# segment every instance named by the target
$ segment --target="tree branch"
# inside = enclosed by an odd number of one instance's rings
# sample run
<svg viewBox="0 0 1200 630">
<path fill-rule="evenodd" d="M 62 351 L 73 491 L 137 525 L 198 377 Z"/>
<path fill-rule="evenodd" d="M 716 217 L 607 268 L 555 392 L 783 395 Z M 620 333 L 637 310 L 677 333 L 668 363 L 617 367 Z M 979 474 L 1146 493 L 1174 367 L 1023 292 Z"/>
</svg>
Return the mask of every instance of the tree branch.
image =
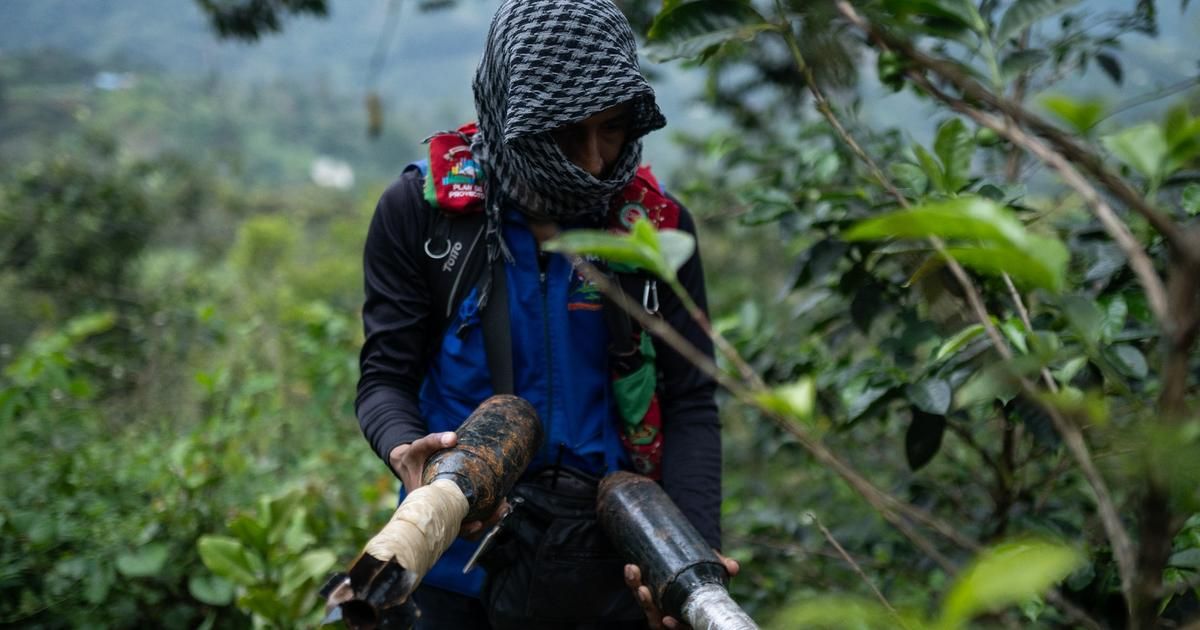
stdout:
<svg viewBox="0 0 1200 630">
<path fill-rule="evenodd" d="M 812 514 L 815 523 L 828 542 L 833 546 L 840 556 L 854 571 L 870 589 L 877 599 L 902 626 L 904 625 L 900 620 L 897 612 L 895 609 L 866 574 L 859 565 L 838 542 L 815 514 Z"/>
<path fill-rule="evenodd" d="M 1168 276 L 1168 307 L 1176 327 L 1168 338 L 1167 355 L 1158 405 L 1166 420 L 1174 422 L 1190 417 L 1187 402 L 1187 387 L 1192 349 L 1200 332 L 1200 265 L 1190 264 L 1179 256 L 1174 255 Z M 1200 231 L 1194 230 L 1187 235 L 1194 247 L 1200 247 Z"/>
<path fill-rule="evenodd" d="M 951 525 L 880 490 L 821 442 L 791 420 L 776 412 L 765 408 L 756 394 L 720 370 L 714 362 L 662 319 L 651 315 L 605 275 L 581 257 L 571 255 L 575 267 L 604 294 L 639 323 L 644 329 L 662 340 L 726 389 L 743 403 L 758 410 L 771 419 L 782 429 L 793 436 L 817 461 L 837 474 L 890 523 L 949 574 L 955 573 L 955 566 L 924 535 L 914 529 L 909 520 L 926 525 L 960 547 L 970 550 L 978 550 L 978 544 L 962 535 Z"/>
</svg>

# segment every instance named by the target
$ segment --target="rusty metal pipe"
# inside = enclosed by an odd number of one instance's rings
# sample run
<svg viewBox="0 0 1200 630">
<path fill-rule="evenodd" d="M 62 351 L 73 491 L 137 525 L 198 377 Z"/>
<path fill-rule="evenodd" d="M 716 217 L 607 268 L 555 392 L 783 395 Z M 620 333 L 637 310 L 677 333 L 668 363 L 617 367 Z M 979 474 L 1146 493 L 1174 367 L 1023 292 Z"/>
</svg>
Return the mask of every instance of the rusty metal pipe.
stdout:
<svg viewBox="0 0 1200 630">
<path fill-rule="evenodd" d="M 663 612 L 684 621 L 697 630 L 757 630 L 757 625 L 732 599 L 725 587 L 728 577 L 722 562 L 696 529 L 691 525 L 658 484 L 646 477 L 623 471 L 610 474 L 601 481 L 597 501 L 599 520 L 610 539 L 626 559 L 642 568 L 642 583 L 649 587 L 655 602 Z"/>
<path fill-rule="evenodd" d="M 434 453 L 426 462 L 422 477 L 423 484 L 430 484 L 439 479 L 449 479 L 456 483 L 468 500 L 469 509 L 466 520 L 483 520 L 491 516 L 528 466 L 543 443 L 542 425 L 533 406 L 522 398 L 510 395 L 498 395 L 485 400 L 457 430 L 457 446 Z"/>
<path fill-rule="evenodd" d="M 327 623 L 342 620 L 350 628 L 365 630 L 380 628 L 410 628 L 418 613 L 409 598 L 430 565 L 449 547 L 462 522 L 485 519 L 494 513 L 541 446 L 544 431 L 535 409 L 527 401 L 512 395 L 498 395 L 485 400 L 456 431 L 458 439 L 455 447 L 438 451 L 427 460 L 422 475 L 423 486 L 409 494 L 398 508 L 391 522 L 371 540 L 347 573 L 334 575 L 320 592 L 326 599 Z M 400 561 L 406 550 L 422 547 L 396 544 L 397 540 L 429 541 L 430 550 L 410 556 L 421 560 Z M 423 504 L 418 523 L 400 517 L 417 501 Z M 405 531 L 407 538 L 393 537 L 393 531 Z"/>
</svg>

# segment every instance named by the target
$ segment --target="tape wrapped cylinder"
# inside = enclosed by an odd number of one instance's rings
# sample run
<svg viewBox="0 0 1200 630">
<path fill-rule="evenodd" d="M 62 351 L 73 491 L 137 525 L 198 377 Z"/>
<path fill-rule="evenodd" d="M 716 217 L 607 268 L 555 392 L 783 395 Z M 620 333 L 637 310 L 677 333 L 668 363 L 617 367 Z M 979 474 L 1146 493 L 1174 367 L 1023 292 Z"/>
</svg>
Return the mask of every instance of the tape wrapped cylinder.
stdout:
<svg viewBox="0 0 1200 630">
<path fill-rule="evenodd" d="M 453 541 L 464 521 L 481 520 L 490 516 L 529 464 L 542 442 L 542 426 L 532 405 L 517 396 L 499 395 L 485 400 L 456 431 L 458 439 L 455 447 L 438 451 L 428 459 L 423 471 L 423 485 L 410 493 L 397 509 L 388 525 L 367 544 L 364 552 L 382 561 L 393 558 L 411 574 L 410 578 L 419 581 Z"/>
<path fill-rule="evenodd" d="M 467 514 L 469 507 L 467 498 L 457 484 L 447 479 L 438 479 L 413 491 L 396 510 L 388 524 L 367 543 L 363 552 L 383 562 L 393 559 L 412 574 L 410 578 L 416 583 L 425 575 L 436 560 L 446 551 L 457 536 L 460 526 Z"/>
</svg>

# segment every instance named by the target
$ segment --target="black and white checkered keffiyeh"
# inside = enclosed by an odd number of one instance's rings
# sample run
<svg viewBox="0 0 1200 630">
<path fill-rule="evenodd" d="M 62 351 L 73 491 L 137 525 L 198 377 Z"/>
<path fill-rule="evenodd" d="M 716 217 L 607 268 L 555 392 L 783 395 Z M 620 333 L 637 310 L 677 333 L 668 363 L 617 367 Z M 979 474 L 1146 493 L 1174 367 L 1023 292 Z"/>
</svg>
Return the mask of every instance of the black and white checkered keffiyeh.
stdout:
<svg viewBox="0 0 1200 630">
<path fill-rule="evenodd" d="M 604 215 L 610 200 L 630 183 L 641 160 L 641 136 L 666 124 L 655 102 L 654 93 L 640 72 L 633 33 L 627 19 L 610 0 L 505 0 L 493 19 L 485 48 L 473 85 L 480 128 L 471 148 L 489 178 L 489 212 L 498 213 L 497 191 L 532 219 L 547 221 L 600 220 Z M 598 179 L 571 162 L 548 134 L 555 128 L 574 123 L 626 101 L 633 105 L 627 143 L 604 179 Z"/>
</svg>

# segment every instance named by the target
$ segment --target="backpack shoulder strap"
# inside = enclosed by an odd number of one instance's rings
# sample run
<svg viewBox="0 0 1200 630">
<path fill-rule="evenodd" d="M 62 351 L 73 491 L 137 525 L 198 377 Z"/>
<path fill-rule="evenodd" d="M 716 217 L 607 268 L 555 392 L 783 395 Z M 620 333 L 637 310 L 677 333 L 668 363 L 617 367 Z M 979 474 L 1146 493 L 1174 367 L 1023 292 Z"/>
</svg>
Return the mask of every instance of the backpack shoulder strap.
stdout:
<svg viewBox="0 0 1200 630">
<path fill-rule="evenodd" d="M 488 301 L 483 310 L 482 321 L 485 349 L 494 394 L 515 394 L 515 382 L 506 268 L 503 260 L 497 260 L 491 266 L 491 285 Z"/>
<path fill-rule="evenodd" d="M 435 313 L 444 323 L 452 319 L 455 310 L 478 280 L 483 269 L 487 251 L 484 242 L 486 223 L 483 213 L 449 214 L 432 207 L 427 200 L 426 205 L 432 216 L 424 241 L 424 252 L 427 258 L 427 278 L 435 307 Z M 428 160 L 420 160 L 409 165 L 405 170 L 418 170 L 424 180 L 428 178 Z"/>
<path fill-rule="evenodd" d="M 474 287 L 490 279 L 491 285 L 488 302 L 481 314 L 486 356 L 495 394 L 510 394 L 515 392 L 506 272 L 504 264 L 498 262 L 491 267 L 490 278 L 485 279 L 487 249 L 485 241 L 486 219 L 483 213 L 450 214 L 434 208 L 427 200 L 426 204 L 433 217 L 424 241 L 424 252 L 428 258 L 427 279 L 435 307 L 435 317 L 440 321 L 438 343 L 458 307 Z M 416 169 L 426 180 L 429 176 L 427 159 L 410 164 L 405 170 Z"/>
</svg>

